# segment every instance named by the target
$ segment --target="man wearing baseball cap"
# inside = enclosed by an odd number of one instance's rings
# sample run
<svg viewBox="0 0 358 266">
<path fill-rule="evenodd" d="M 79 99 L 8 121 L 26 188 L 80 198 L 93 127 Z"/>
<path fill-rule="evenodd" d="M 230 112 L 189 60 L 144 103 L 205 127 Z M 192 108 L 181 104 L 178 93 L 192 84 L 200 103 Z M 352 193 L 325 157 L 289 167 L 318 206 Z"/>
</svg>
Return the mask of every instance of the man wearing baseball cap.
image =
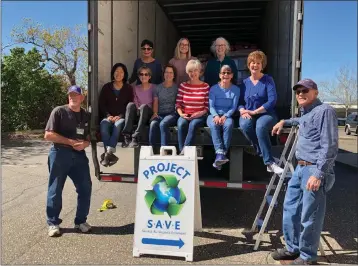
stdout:
<svg viewBox="0 0 358 266">
<path fill-rule="evenodd" d="M 78 195 L 76 216 L 74 222 L 75 228 L 85 233 L 91 230 L 91 226 L 86 222 L 90 207 L 90 203 L 92 187 L 89 166 L 89 162 L 84 149 L 89 146 L 88 135 L 89 114 L 81 106 L 84 96 L 80 87 L 74 85 L 68 88 L 68 104 L 54 108 L 47 123 L 44 138 L 49 141 L 53 142 L 48 157 L 49 179 L 46 214 L 47 212 L 48 235 L 52 237 L 61 235 L 59 224 L 63 221 L 59 217 L 62 207 L 62 192 L 67 176 L 71 178 L 75 186 Z"/>
<path fill-rule="evenodd" d="M 292 177 L 289 182 L 285 197 L 283 215 L 283 232 L 286 244 L 285 249 L 280 249 L 272 253 L 273 260 L 293 260 L 292 264 L 296 265 L 313 264 L 317 264 L 317 252 L 324 220 L 326 204 L 326 194 L 332 187 L 335 181 L 334 167 L 335 161 L 338 151 L 338 122 L 335 110 L 330 106 L 321 102 L 318 98 L 318 88 L 316 83 L 310 79 L 303 79 L 296 84 L 293 88 L 298 103 L 300 107 L 301 116 L 287 120 L 282 120 L 273 127 L 272 134 L 279 134 L 284 126 L 299 125 L 299 135 L 296 150 L 296 156 L 298 164 Z"/>
</svg>

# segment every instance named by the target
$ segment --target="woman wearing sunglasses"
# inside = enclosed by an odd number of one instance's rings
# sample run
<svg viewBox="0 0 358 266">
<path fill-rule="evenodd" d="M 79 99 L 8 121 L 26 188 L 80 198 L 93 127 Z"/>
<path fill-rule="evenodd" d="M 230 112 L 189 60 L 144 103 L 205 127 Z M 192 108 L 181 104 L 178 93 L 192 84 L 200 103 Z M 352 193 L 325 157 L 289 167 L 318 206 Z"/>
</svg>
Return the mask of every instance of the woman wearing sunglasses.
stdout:
<svg viewBox="0 0 358 266">
<path fill-rule="evenodd" d="M 189 76 L 186 72 L 186 66 L 190 59 L 195 59 L 197 58 L 191 56 L 191 49 L 189 40 L 186 38 L 181 38 L 178 42 L 176 47 L 174 56 L 169 62 L 169 64 L 173 65 L 176 69 L 176 78 L 175 76 L 176 84 L 179 86 L 181 83 L 189 80 Z"/>
<path fill-rule="evenodd" d="M 146 39 L 142 41 L 141 46 L 141 58 L 139 58 L 135 61 L 132 73 L 132 75 L 129 79 L 129 83 L 131 84 L 135 82 L 136 80 L 136 85 L 137 85 L 141 84 L 141 80 L 137 74 L 140 67 L 145 66 L 149 68 L 150 68 L 151 72 L 152 73 L 150 82 L 154 84 L 160 84 L 162 81 L 162 66 L 160 62 L 152 56 L 154 51 L 153 47 L 153 42 Z"/>
<path fill-rule="evenodd" d="M 283 173 L 283 169 L 276 164 L 272 155 L 271 146 L 270 133 L 277 120 L 274 108 L 277 100 L 277 95 L 274 81 L 271 76 L 262 73 L 267 63 L 266 55 L 261 51 L 254 51 L 248 55 L 247 64 L 251 75 L 243 81 L 241 92 L 239 108 L 240 114 L 240 127 L 244 134 L 251 142 L 256 152 L 256 154 L 262 157 L 264 163 L 267 167 L 267 171 L 279 174 Z"/>
<path fill-rule="evenodd" d="M 134 87 L 134 102 L 129 103 L 127 106 L 127 110 L 125 120 L 125 125 L 123 130 L 124 142 L 122 143 L 122 147 L 129 147 L 133 148 L 139 146 L 138 142 L 142 134 L 144 128 L 147 124 L 149 120 L 152 115 L 153 93 L 154 85 L 149 82 L 152 74 L 150 68 L 143 66 L 138 69 L 138 74 L 141 84 Z M 137 128 L 133 133 L 133 127 L 135 122 L 137 122 Z"/>
<path fill-rule="evenodd" d="M 233 74 L 231 67 L 229 65 L 225 65 L 220 69 L 220 73 L 219 75 L 220 79 L 219 83 L 211 87 L 209 95 L 209 106 L 210 114 L 207 119 L 207 123 L 210 128 L 216 155 L 213 165 L 216 169 L 221 170 L 222 165 L 229 161 L 226 155 L 229 149 L 232 135 L 233 123 L 232 115 L 234 114 L 237 109 L 240 94 L 240 90 L 237 86 L 232 84 Z"/>
<path fill-rule="evenodd" d="M 206 115 L 208 111 L 209 86 L 207 83 L 200 81 L 201 62 L 198 60 L 190 60 L 186 67 L 186 71 L 189 76 L 190 80 L 182 83 L 181 82 L 176 100 L 176 109 L 180 117 L 177 122 L 179 149 L 182 154 L 184 146 L 190 146 L 194 141 L 196 128 L 205 125 Z"/>
</svg>

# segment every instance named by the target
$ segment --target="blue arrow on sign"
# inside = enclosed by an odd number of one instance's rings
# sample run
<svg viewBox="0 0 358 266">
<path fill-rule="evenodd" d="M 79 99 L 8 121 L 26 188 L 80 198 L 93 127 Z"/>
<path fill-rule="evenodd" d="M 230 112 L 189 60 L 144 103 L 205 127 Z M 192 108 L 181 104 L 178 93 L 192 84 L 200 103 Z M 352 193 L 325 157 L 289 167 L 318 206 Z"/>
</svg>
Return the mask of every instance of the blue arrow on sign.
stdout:
<svg viewBox="0 0 358 266">
<path fill-rule="evenodd" d="M 179 240 L 172 240 L 162 239 L 146 238 L 142 238 L 142 243 L 145 244 L 152 245 L 169 246 L 175 246 L 179 247 L 179 250 L 184 244 L 184 243 L 180 237 Z"/>
</svg>

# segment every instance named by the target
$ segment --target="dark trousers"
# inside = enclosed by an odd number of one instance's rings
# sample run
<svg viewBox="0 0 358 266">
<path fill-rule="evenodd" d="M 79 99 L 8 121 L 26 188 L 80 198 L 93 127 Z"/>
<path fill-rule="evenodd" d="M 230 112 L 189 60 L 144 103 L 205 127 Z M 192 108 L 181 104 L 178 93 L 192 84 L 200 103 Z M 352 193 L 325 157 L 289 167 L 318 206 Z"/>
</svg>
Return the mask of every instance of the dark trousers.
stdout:
<svg viewBox="0 0 358 266">
<path fill-rule="evenodd" d="M 143 132 L 144 128 L 148 123 L 153 113 L 151 108 L 147 105 L 145 104 L 141 105 L 138 110 L 135 104 L 131 102 L 132 103 L 128 103 L 125 118 L 125 125 L 122 132 L 129 135 L 132 134 L 133 139 L 134 138 L 140 138 Z M 136 122 L 138 122 L 136 130 L 133 133 L 133 127 Z"/>
<path fill-rule="evenodd" d="M 47 212 L 47 221 L 48 225 L 59 225 L 62 221 L 59 217 L 62 207 L 62 193 L 65 182 L 68 176 L 72 179 L 78 195 L 77 200 L 77 207 L 76 216 L 74 222 L 76 224 L 80 224 L 86 222 L 90 207 L 91 194 L 92 190 L 92 183 L 90 175 L 89 161 L 84 151 L 79 152 L 70 148 L 62 147 L 56 147 L 52 146 L 50 150 L 48 158 L 49 178 L 46 214 Z"/>
</svg>

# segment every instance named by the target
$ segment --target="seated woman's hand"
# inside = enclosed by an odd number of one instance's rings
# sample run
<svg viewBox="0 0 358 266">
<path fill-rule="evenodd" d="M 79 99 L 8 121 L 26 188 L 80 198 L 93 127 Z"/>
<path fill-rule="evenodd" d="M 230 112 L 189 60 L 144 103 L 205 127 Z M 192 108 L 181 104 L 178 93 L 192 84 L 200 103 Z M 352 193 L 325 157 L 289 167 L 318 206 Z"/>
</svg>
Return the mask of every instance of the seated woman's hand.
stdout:
<svg viewBox="0 0 358 266">
<path fill-rule="evenodd" d="M 112 120 L 112 122 L 116 122 L 122 117 L 118 116 L 114 116 Z"/>
<path fill-rule="evenodd" d="M 190 120 L 201 117 L 202 116 L 201 112 L 196 112 L 192 114 L 191 115 L 189 118 Z"/>
<path fill-rule="evenodd" d="M 217 115 L 213 118 L 213 122 L 217 125 L 219 125 L 221 122 L 221 118 Z"/>
<path fill-rule="evenodd" d="M 111 122 L 113 122 L 113 118 L 115 117 L 112 116 L 108 116 L 107 119 Z"/>
<path fill-rule="evenodd" d="M 251 119 L 252 118 L 250 114 L 246 112 L 247 113 L 242 114 L 241 116 L 245 119 Z"/>
<path fill-rule="evenodd" d="M 156 113 L 154 113 L 151 118 L 150 120 L 152 121 L 153 120 L 157 118 L 158 118 L 158 114 Z"/>
<path fill-rule="evenodd" d="M 219 123 L 220 125 L 224 125 L 225 122 L 227 118 L 226 119 L 226 115 L 225 117 L 224 115 L 220 117 Z"/>
</svg>

